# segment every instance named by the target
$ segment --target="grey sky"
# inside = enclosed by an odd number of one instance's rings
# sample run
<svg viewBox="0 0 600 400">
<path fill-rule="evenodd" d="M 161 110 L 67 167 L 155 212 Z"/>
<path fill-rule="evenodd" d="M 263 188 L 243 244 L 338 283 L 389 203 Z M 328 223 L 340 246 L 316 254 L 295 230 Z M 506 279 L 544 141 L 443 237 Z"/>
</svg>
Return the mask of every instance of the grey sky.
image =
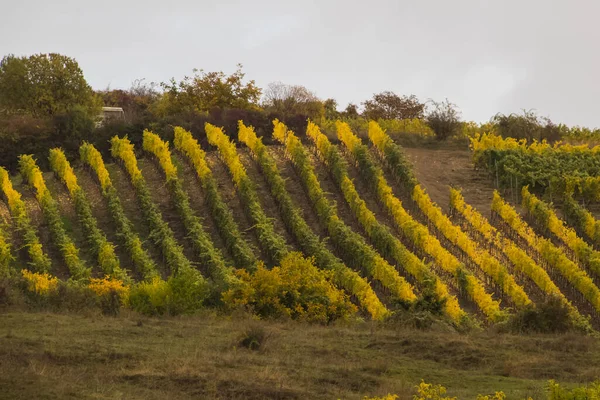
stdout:
<svg viewBox="0 0 600 400">
<path fill-rule="evenodd" d="M 248 78 L 253 79 L 262 87 L 273 81 L 304 85 L 322 98 L 334 97 L 343 108 L 348 102 L 358 103 L 380 91 L 391 90 L 401 94 L 415 94 L 423 100 L 447 98 L 459 106 L 466 120 L 486 121 L 497 112 L 508 113 L 533 108 L 559 122 L 600 128 L 600 29 L 597 22 L 600 15 L 600 2 L 594 0 L 446 1 L 272 1 L 258 0 L 209 2 L 172 0 L 154 1 L 26 1 L 0 0 L 0 54 L 23 55 L 40 52 L 59 52 L 76 58 L 93 88 L 127 88 L 135 78 L 159 81 L 182 77 L 194 68 L 233 72 L 237 63 L 242 63 Z"/>
</svg>

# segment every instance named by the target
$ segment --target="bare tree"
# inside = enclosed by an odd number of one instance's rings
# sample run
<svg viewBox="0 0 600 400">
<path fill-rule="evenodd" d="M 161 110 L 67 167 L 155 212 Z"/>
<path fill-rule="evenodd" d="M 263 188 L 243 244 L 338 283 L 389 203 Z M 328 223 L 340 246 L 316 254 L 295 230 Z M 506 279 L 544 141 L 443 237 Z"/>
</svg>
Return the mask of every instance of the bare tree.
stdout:
<svg viewBox="0 0 600 400">
<path fill-rule="evenodd" d="M 325 109 L 323 104 L 314 93 L 303 86 L 297 85 L 288 85 L 281 82 L 275 82 L 268 85 L 264 92 L 263 99 L 263 107 L 267 110 L 280 114 L 284 116 L 289 115 L 305 115 L 314 119 L 324 115 Z"/>
<path fill-rule="evenodd" d="M 390 91 L 385 91 L 374 95 L 373 98 L 362 103 L 364 107 L 363 116 L 366 118 L 375 120 L 380 119 L 399 119 L 422 118 L 424 113 L 425 105 L 419 101 L 417 97 L 413 95 L 409 96 L 400 96 Z"/>
<path fill-rule="evenodd" d="M 442 102 L 436 102 L 430 99 L 431 107 L 426 116 L 425 119 L 430 128 L 433 130 L 438 140 L 444 140 L 458 133 L 461 128 L 461 114 L 456 105 L 446 100 Z"/>
</svg>

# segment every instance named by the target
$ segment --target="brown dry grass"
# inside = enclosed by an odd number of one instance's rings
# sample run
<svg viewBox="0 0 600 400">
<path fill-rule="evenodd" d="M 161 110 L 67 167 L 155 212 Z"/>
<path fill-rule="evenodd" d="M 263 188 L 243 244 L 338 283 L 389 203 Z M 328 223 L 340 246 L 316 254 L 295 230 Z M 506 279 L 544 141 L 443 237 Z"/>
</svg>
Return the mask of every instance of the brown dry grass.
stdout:
<svg viewBox="0 0 600 400">
<path fill-rule="evenodd" d="M 255 322 L 242 315 L 227 318 L 210 315 L 168 319 L 147 319 L 132 315 L 116 318 L 12 311 L 0 316 L 0 398 L 98 398 L 181 399 L 195 398 L 260 399 L 359 399 L 366 395 L 398 394 L 403 398 L 409 398 L 414 386 L 422 379 L 448 386 L 449 394 L 472 399 L 478 394 L 504 390 L 509 398 L 541 397 L 547 380 L 551 378 L 564 382 L 584 382 L 593 380 L 600 372 L 600 347 L 597 339 L 573 335 L 553 336 L 517 336 L 483 332 L 466 335 L 446 332 L 427 332 L 367 323 L 322 327 L 289 322 Z M 262 351 L 252 351 L 239 346 L 240 337 L 249 324 L 258 325 L 271 336 Z"/>
</svg>

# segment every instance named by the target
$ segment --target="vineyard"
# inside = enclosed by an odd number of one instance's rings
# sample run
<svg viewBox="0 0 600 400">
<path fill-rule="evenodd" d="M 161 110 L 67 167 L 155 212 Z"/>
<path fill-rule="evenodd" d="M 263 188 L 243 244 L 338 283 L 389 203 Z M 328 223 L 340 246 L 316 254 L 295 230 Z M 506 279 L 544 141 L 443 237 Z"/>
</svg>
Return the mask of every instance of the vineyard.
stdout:
<svg viewBox="0 0 600 400">
<path fill-rule="evenodd" d="M 444 199 L 433 202 L 424 183 L 420 182 L 406 150 L 396 143 L 377 122 L 370 121 L 360 133 L 341 120 L 322 128 L 309 121 L 306 132 L 291 132 L 282 121 L 274 120 L 268 146 L 252 127 L 240 122 L 236 133 L 208 124 L 200 137 L 175 126 L 171 143 L 146 129 L 135 147 L 127 137 L 112 137 L 109 157 L 87 142 L 80 145 L 80 158 L 69 160 L 59 147 L 48 151 L 50 171 L 42 171 L 33 156 L 19 155 L 19 174 L 12 175 L 0 167 L 0 276 L 24 296 L 28 305 L 41 310 L 79 310 L 92 307 L 109 316 L 128 310 L 147 316 L 194 314 L 208 309 L 227 316 L 242 309 L 260 319 L 293 320 L 329 325 L 335 322 L 372 321 L 401 321 L 406 326 L 425 328 L 438 324 L 458 333 L 488 327 L 521 332 L 574 332 L 593 334 L 600 329 L 600 225 L 593 208 L 600 199 L 600 148 L 541 142 L 527 143 L 490 134 L 477 135 L 471 139 L 472 165 L 495 187 L 487 206 L 469 204 L 461 188 L 444 185 Z"/>
<path fill-rule="evenodd" d="M 59 148 L 49 150 L 50 173 L 41 171 L 30 155 L 19 156 L 19 176 L 11 176 L 0 168 L 2 195 L 1 272 L 23 287 L 32 303 L 55 302 L 59 292 L 89 293 L 106 313 L 117 313 L 122 306 L 149 315 L 192 313 L 204 307 L 226 310 L 244 308 L 262 317 L 280 317 L 325 322 L 358 318 L 384 320 L 398 313 L 409 315 L 428 313 L 459 329 L 510 321 L 516 314 L 535 311 L 538 306 L 556 302 L 568 313 L 568 324 L 585 333 L 600 328 L 600 253 L 597 249 L 600 224 L 581 202 L 596 200 L 597 148 L 564 144 L 531 143 L 485 134 L 470 139 L 474 166 L 488 170 L 499 187 L 519 188 L 522 204 L 511 203 L 515 196 L 505 199 L 496 190 L 490 210 L 476 209 L 466 202 L 459 188 L 449 188 L 447 213 L 433 201 L 416 177 L 406 154 L 375 121 L 370 122 L 362 140 L 347 123 L 338 121 L 328 132 L 335 131 L 336 141 L 310 121 L 306 132 L 295 133 L 275 119 L 271 139 L 280 145 L 266 146 L 251 127 L 240 121 L 236 145 L 222 129 L 206 123 L 205 132 L 210 146 L 204 150 L 190 132 L 176 126 L 171 144 L 149 131 L 143 131 L 141 148 L 136 148 L 125 136 L 112 138 L 109 160 L 90 144 L 82 143 L 79 160 L 68 160 Z M 535 196 L 563 199 L 560 211 Z"/>
</svg>

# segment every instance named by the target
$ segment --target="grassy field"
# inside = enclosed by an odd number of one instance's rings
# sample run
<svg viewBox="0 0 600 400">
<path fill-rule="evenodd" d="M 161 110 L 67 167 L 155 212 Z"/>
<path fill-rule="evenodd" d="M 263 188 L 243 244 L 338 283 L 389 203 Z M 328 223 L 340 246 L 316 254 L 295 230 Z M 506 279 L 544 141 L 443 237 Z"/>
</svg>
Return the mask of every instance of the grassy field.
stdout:
<svg viewBox="0 0 600 400">
<path fill-rule="evenodd" d="M 548 379 L 555 379 L 567 385 L 593 381 L 600 373 L 600 346 L 597 339 L 569 334 L 557 336 L 517 336 L 485 331 L 467 334 L 454 333 L 440 327 L 426 332 L 390 324 L 358 323 L 325 327 L 288 322 L 282 323 L 253 321 L 242 315 L 223 317 L 211 315 L 177 318 L 148 319 L 131 314 L 113 318 L 98 316 L 5 311 L 0 317 L 0 399 L 58 398 L 149 399 L 225 398 L 231 399 L 361 399 L 366 396 L 396 393 L 401 399 L 412 398 L 414 386 L 422 380 L 447 386 L 449 395 L 467 399 L 503 389 L 509 399 L 544 398 L 544 388 Z M 261 350 L 249 350 L 239 344 L 249 329 L 263 331 L 268 337 Z"/>
</svg>

